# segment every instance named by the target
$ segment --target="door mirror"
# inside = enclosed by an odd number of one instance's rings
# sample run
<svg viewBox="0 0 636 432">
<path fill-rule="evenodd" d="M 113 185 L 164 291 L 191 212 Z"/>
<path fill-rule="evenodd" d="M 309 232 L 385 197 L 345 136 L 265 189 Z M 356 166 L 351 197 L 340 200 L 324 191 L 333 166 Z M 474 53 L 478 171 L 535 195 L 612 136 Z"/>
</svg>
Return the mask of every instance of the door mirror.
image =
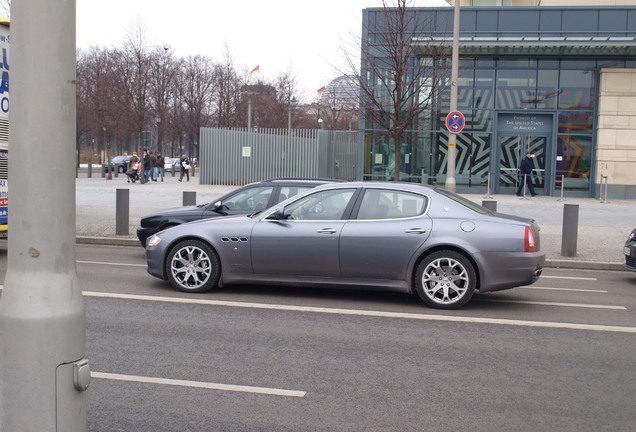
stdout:
<svg viewBox="0 0 636 432">
<path fill-rule="evenodd" d="M 274 212 L 267 216 L 266 220 L 282 220 L 286 219 L 283 208 L 282 207 L 274 209 Z"/>
<path fill-rule="evenodd" d="M 223 207 L 221 201 L 218 201 L 214 202 L 211 208 L 213 211 L 218 212 L 222 212 Z"/>
</svg>

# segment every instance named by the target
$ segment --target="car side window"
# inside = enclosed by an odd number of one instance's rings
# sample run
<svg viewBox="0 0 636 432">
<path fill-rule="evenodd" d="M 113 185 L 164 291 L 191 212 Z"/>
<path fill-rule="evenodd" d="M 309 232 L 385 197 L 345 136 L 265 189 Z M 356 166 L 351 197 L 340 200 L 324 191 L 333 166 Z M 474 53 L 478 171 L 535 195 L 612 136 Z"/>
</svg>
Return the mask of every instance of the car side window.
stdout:
<svg viewBox="0 0 636 432">
<path fill-rule="evenodd" d="M 356 189 L 335 189 L 337 190 L 322 191 L 311 194 L 300 199 L 285 207 L 284 212 L 285 219 L 292 220 L 341 220 L 346 209 Z"/>
<path fill-rule="evenodd" d="M 281 202 L 300 193 L 301 193 L 313 188 L 309 186 L 285 186 L 280 188 L 279 198 L 277 202 Z"/>
<path fill-rule="evenodd" d="M 358 212 L 357 219 L 367 220 L 372 219 L 387 219 L 413 217 L 420 215 L 425 211 L 427 203 L 427 198 L 421 195 L 404 191 L 393 191 L 378 189 L 367 189 L 364 195 Z"/>
<path fill-rule="evenodd" d="M 242 190 L 222 201 L 222 206 L 224 209 L 238 211 L 253 211 L 264 210 L 267 206 L 270 197 L 273 191 L 273 186 L 263 186 L 259 187 L 255 187 Z"/>
</svg>

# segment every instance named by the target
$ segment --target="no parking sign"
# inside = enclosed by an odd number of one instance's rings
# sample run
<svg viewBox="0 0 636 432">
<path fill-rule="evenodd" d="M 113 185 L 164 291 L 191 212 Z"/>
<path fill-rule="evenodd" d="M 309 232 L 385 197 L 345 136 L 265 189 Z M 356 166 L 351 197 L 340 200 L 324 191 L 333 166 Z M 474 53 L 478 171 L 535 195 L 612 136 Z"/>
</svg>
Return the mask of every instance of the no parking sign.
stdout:
<svg viewBox="0 0 636 432">
<path fill-rule="evenodd" d="M 448 130 L 453 133 L 458 133 L 462 131 L 465 125 L 465 120 L 464 116 L 461 112 L 457 111 L 453 111 L 448 114 L 446 118 L 446 122 L 445 123 Z"/>
</svg>

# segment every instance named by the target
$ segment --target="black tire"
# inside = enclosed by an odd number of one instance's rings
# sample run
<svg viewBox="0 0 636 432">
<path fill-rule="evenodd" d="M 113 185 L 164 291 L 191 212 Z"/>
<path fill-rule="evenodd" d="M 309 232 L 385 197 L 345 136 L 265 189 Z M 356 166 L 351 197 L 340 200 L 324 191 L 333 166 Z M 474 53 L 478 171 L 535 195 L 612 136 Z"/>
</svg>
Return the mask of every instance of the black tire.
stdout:
<svg viewBox="0 0 636 432">
<path fill-rule="evenodd" d="M 177 289 L 184 292 L 196 293 L 205 292 L 218 287 L 218 282 L 221 274 L 220 263 L 218 256 L 212 247 L 206 243 L 198 240 L 184 240 L 173 247 L 168 254 L 165 263 L 165 270 L 170 284 Z"/>
<path fill-rule="evenodd" d="M 477 275 L 474 267 L 468 258 L 461 253 L 449 250 L 440 250 L 425 257 L 417 268 L 415 278 L 415 289 L 422 301 L 429 307 L 440 309 L 458 309 L 467 303 L 473 295 L 477 284 Z"/>
</svg>

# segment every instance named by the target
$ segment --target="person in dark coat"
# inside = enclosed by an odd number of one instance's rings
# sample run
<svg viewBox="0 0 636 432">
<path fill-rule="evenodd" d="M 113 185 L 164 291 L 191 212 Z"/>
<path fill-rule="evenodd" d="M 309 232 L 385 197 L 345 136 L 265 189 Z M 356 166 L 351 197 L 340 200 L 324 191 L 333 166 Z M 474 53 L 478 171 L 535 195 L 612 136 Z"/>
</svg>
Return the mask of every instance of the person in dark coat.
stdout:
<svg viewBox="0 0 636 432">
<path fill-rule="evenodd" d="M 532 196 L 536 196 L 537 194 L 534 189 L 532 177 L 533 164 L 532 163 L 532 154 L 528 152 L 525 157 L 522 161 L 520 165 L 520 179 L 518 188 L 516 194 L 517 196 L 521 196 L 523 191 L 524 183 L 526 184 L 529 191 Z"/>
<path fill-rule="evenodd" d="M 143 161 L 143 175 L 146 182 L 148 182 L 151 177 L 152 169 L 152 160 L 151 162 L 150 156 L 147 150 L 144 150 Z"/>
<path fill-rule="evenodd" d="M 179 181 L 180 183 L 185 175 L 187 177 L 187 181 L 189 182 L 189 178 L 190 160 L 185 156 L 187 155 L 182 155 L 181 157 L 180 164 L 181 168 Z"/>
<path fill-rule="evenodd" d="M 158 173 L 157 166 L 157 159 L 156 155 L 154 155 L 152 150 L 150 150 L 149 153 L 151 172 L 150 173 L 152 181 L 157 181 L 157 171 Z"/>
<path fill-rule="evenodd" d="M 158 174 L 157 173 L 157 178 L 159 178 L 160 176 L 162 183 L 164 180 L 164 173 L 165 159 L 162 154 L 161 152 L 157 152 L 157 162 L 156 162 Z"/>
</svg>

